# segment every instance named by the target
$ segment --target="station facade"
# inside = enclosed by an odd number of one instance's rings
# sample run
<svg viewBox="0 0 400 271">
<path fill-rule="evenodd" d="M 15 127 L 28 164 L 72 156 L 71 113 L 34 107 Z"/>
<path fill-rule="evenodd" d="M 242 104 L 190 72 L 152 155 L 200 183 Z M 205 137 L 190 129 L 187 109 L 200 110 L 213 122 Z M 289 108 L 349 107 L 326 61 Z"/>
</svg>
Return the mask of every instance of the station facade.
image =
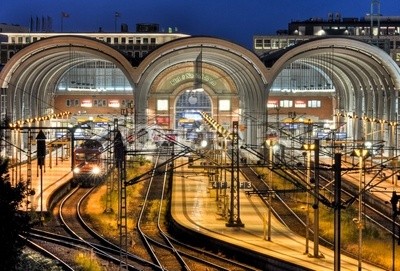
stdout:
<svg viewBox="0 0 400 271">
<path fill-rule="evenodd" d="M 270 52 L 256 53 L 236 44 L 214 37 L 195 37 L 176 33 L 0 33 L 1 69 L 0 76 L 1 98 L 1 118 L 7 118 L 12 122 L 32 120 L 38 116 L 53 116 L 68 110 L 77 121 L 87 118 L 116 118 L 122 115 L 133 120 L 138 129 L 150 127 L 155 125 L 164 129 L 176 129 L 197 118 L 199 111 L 208 113 L 229 130 L 234 120 L 239 122 L 243 144 L 262 145 L 270 129 L 280 130 L 282 122 L 299 123 L 305 121 L 318 123 L 317 129 L 328 129 L 346 134 L 346 138 L 384 141 L 397 148 L 397 133 L 400 81 L 400 70 L 395 60 L 384 50 L 372 44 L 348 36 L 334 36 L 316 37 Z"/>
</svg>

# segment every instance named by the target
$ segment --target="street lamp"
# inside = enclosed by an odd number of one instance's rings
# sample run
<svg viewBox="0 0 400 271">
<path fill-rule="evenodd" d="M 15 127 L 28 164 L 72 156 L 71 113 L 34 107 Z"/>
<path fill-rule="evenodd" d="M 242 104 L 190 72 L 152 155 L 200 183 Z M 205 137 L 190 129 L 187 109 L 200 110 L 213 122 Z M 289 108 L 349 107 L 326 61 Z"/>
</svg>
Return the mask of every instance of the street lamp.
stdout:
<svg viewBox="0 0 400 271">
<path fill-rule="evenodd" d="M 272 206 L 272 170 L 273 162 L 272 164 L 273 154 L 273 147 L 274 147 L 276 143 L 275 141 L 271 139 L 267 139 L 266 142 L 267 147 L 268 145 L 269 159 L 269 180 L 268 187 L 269 185 L 268 201 L 269 205 L 268 212 L 268 225 L 267 240 L 270 241 L 271 241 L 271 224 L 272 210 L 271 212 Z"/>
<path fill-rule="evenodd" d="M 359 237 L 358 240 L 358 270 L 361 271 L 362 269 L 362 233 L 363 227 L 362 218 L 362 214 L 363 186 L 363 170 L 365 157 L 366 159 L 369 154 L 369 153 L 368 149 L 363 148 L 361 149 L 356 149 L 353 151 L 353 155 L 357 156 L 359 159 L 359 197 L 358 199 L 359 203 L 358 218 L 353 219 L 358 228 Z"/>
<path fill-rule="evenodd" d="M 306 151 L 307 155 L 307 161 L 306 170 L 307 168 L 306 179 L 307 187 L 310 183 L 311 173 L 311 153 L 315 148 L 315 144 L 303 144 L 302 149 Z M 304 254 L 308 255 L 309 253 L 309 204 L 310 206 L 309 199 L 309 193 L 307 188 L 306 194 L 306 249 Z"/>
</svg>

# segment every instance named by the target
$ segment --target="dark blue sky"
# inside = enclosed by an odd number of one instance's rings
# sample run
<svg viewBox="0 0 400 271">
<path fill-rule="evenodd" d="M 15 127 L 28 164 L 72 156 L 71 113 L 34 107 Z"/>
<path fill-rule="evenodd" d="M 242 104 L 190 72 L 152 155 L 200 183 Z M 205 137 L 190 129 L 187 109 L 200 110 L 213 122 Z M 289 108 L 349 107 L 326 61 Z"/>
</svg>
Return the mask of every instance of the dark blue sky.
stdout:
<svg viewBox="0 0 400 271">
<path fill-rule="evenodd" d="M 125 0 L 2 0 L 0 6 L 0 22 L 28 26 L 31 18 L 51 16 L 53 20 L 53 31 L 61 31 L 61 12 L 69 13 L 70 17 L 64 19 L 63 28 L 65 32 L 97 32 L 100 26 L 105 31 L 114 32 L 115 12 L 119 12 L 118 25 L 125 22 L 131 31 L 135 31 L 135 23 L 158 23 L 162 29 L 173 28 L 177 27 L 180 32 L 192 35 L 208 35 L 226 39 L 251 49 L 252 36 L 259 34 L 274 34 L 279 29 L 287 29 L 287 24 L 292 20 L 303 20 L 313 17 L 318 17 L 326 19 L 329 13 L 340 13 L 342 17 L 362 17 L 371 11 L 371 0 L 281 0 L 277 1 L 259 0 Z M 382 15 L 389 16 L 400 16 L 400 0 L 381 0 L 380 10 Z"/>
</svg>

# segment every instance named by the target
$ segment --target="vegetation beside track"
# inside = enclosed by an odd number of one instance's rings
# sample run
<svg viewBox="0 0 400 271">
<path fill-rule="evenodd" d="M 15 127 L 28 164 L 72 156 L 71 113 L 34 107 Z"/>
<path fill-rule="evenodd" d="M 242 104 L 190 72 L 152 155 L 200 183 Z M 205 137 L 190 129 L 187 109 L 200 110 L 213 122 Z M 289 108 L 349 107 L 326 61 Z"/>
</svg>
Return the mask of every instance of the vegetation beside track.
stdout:
<svg viewBox="0 0 400 271">
<path fill-rule="evenodd" d="M 102 185 L 91 194 L 89 198 L 85 203 L 84 208 L 85 218 L 90 222 L 94 229 L 110 240 L 116 243 L 119 243 L 118 212 L 118 194 L 117 183 L 115 183 L 111 193 L 111 209 L 108 213 L 106 210 L 107 195 L 106 194 L 106 184 Z M 139 238 L 133 230 L 136 226 L 136 220 L 138 212 L 143 201 L 143 195 L 145 186 L 145 182 L 140 182 L 126 188 L 127 207 L 127 224 L 129 237 L 128 241 L 132 248 L 132 251 L 139 256 L 146 257 L 146 251 L 141 250 L 139 246 L 133 246 L 140 241 Z M 152 165 L 152 164 L 148 162 L 146 163 L 134 164 L 133 166 L 128 168 L 127 177 L 128 179 L 142 174 L 150 170 Z"/>
</svg>

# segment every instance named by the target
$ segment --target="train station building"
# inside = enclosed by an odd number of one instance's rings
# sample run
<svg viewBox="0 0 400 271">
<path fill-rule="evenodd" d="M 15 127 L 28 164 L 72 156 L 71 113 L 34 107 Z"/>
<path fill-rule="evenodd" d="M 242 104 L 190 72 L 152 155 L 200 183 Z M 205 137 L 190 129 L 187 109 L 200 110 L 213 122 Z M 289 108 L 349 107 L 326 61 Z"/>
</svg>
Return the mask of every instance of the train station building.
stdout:
<svg viewBox="0 0 400 271">
<path fill-rule="evenodd" d="M 378 26 L 369 24 L 353 29 L 356 22 L 342 19 L 323 24 L 319 20 L 313 21 L 314 29 L 309 22 L 290 27 L 290 31 L 274 36 L 255 36 L 253 51 L 217 37 L 201 37 L 172 32 L 167 33 L 155 32 L 153 28 L 138 28 L 144 32 L 126 33 L 32 33 L 12 31 L 0 33 L 1 70 L 0 75 L 1 100 L 0 111 L 2 119 L 8 118 L 10 122 L 28 125 L 39 117 L 58 118 L 62 112 L 71 112 L 71 119 L 79 122 L 89 118 L 108 121 L 123 116 L 129 119 L 137 129 L 155 126 L 170 130 L 182 128 L 201 117 L 197 112 L 206 112 L 229 130 L 233 121 L 239 121 L 242 144 L 261 146 L 267 137 L 279 133 L 280 129 L 301 130 L 304 123 L 312 123 L 314 136 L 325 138 L 333 137 L 384 142 L 393 149 L 397 149 L 398 143 L 399 98 L 400 82 L 399 53 L 400 43 L 398 37 L 400 22 L 390 18 L 390 25 L 383 24 L 383 17 Z M 332 34 L 334 29 L 344 27 L 355 31 Z M 379 35 L 381 28 L 387 30 Z"/>
</svg>

